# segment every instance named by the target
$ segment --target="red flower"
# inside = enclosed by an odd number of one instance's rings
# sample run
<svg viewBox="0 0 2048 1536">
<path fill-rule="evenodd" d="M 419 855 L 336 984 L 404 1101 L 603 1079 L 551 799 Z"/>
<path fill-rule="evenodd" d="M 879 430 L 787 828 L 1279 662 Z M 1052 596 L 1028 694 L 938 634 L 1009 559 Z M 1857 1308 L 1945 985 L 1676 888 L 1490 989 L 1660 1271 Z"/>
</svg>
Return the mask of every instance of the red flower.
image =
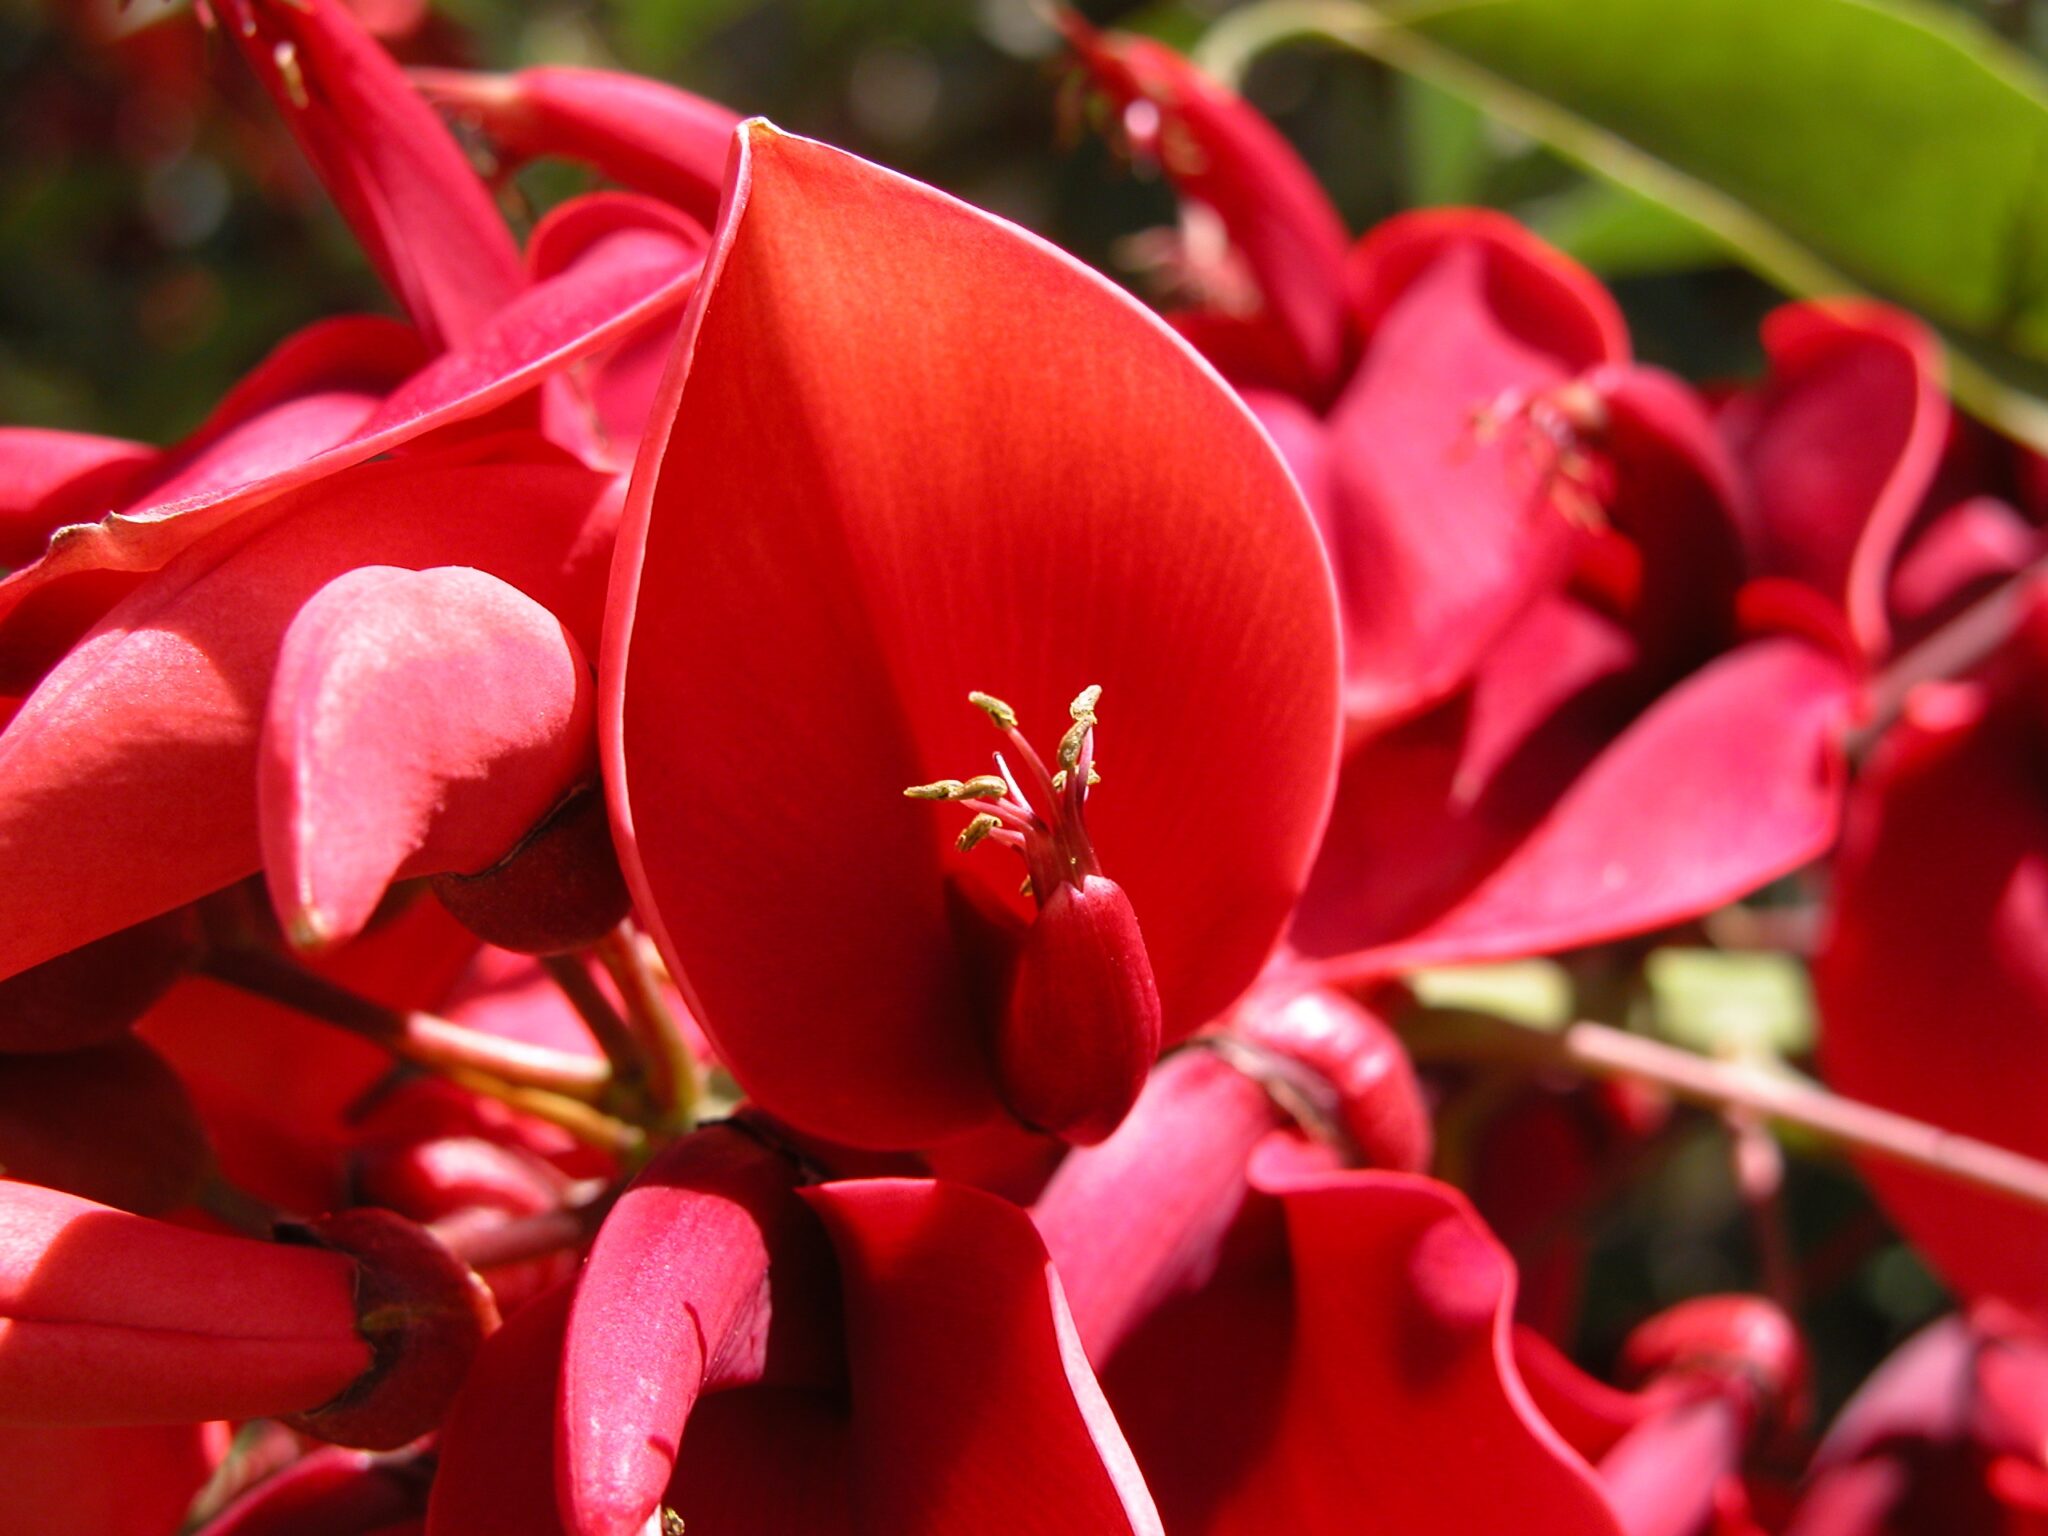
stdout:
<svg viewBox="0 0 2048 1536">
<path fill-rule="evenodd" d="M 960 1186 L 896 1179 L 833 1182 L 795 1193 L 796 1168 L 738 1127 L 705 1130 L 674 1146 L 626 1195 L 607 1223 L 577 1286 L 522 1313 L 485 1351 L 445 1430 L 427 1529 L 456 1536 L 483 1529 L 515 1536 L 629 1536 L 664 1502 L 696 1536 L 762 1531 L 947 1533 L 980 1529 L 1143 1536 L 1160 1530 L 1150 1499 L 1076 1343 L 1057 1281 L 1025 1215 L 995 1198 Z"/>
<path fill-rule="evenodd" d="M 1249 305 L 1217 295 L 1174 318 L 1217 362 L 1275 433 L 1318 514 L 1343 597 L 1351 740 L 1324 853 L 1289 938 L 1339 979 L 1410 966 L 1570 948 L 1671 923 L 1724 903 L 1815 857 L 1833 836 L 1840 768 L 1831 745 L 1847 710 L 1850 675 L 1831 650 L 1736 622 L 1749 518 L 1743 489 L 1704 407 L 1676 379 L 1629 365 L 1620 314 L 1592 278 L 1501 215 L 1469 209 L 1403 214 L 1362 239 L 1332 282 L 1332 212 L 1307 171 L 1259 116 L 1164 47 L 1068 28 L 1137 147 L 1156 156 L 1185 198 L 1213 209 L 1255 282 Z M 1327 333 L 1349 337 L 1336 368 L 1307 365 Z"/>
<path fill-rule="evenodd" d="M 857 1144 L 915 1146 L 985 1123 L 1003 1104 L 1058 1131 L 1099 1135 L 1137 1092 L 1153 1038 L 1180 1039 L 1230 1002 L 1257 971 L 1294 899 L 1323 818 L 1337 733 L 1336 641 L 1327 575 L 1309 522 L 1279 462 L 1250 419 L 1174 339 L 1100 279 L 1012 227 L 845 155 L 748 124 L 704 284 L 634 481 L 603 669 L 606 770 L 628 879 L 694 1011 L 747 1091 L 799 1127 Z M 903 802 L 903 787 L 977 769 L 923 793 L 971 800 L 1026 857 L 1036 901 L 1015 894 L 1018 865 L 950 850 L 961 822 Z M 986 774 L 990 746 L 1003 746 L 1011 783 Z M 1148 960 L 1159 1012 L 1149 1014 L 1139 966 Z M 1065 790 L 1048 781 L 1056 738 Z M 1075 753 L 1101 765 L 1097 789 Z"/>
</svg>

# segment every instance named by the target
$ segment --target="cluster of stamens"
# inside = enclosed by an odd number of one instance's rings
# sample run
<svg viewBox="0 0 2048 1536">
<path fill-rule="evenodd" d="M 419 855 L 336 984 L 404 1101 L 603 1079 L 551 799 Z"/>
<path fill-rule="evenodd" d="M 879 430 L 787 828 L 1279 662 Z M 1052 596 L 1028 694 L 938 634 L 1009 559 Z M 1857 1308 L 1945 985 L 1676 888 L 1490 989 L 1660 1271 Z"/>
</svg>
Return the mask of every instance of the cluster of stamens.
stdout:
<svg viewBox="0 0 2048 1536">
<path fill-rule="evenodd" d="M 998 773 L 910 786 L 903 793 L 911 799 L 972 803 L 976 812 L 957 840 L 963 852 L 987 840 L 1014 850 L 1025 859 L 1030 874 L 1025 883 L 1026 894 L 1048 895 L 1059 878 L 1078 884 L 1087 876 L 1100 873 L 1082 818 L 1089 790 L 1101 780 L 1094 756 L 1095 711 L 1102 689 L 1097 684 L 1084 689 L 1069 706 L 1071 721 L 1056 751 L 1057 769 L 1050 769 L 1021 733 L 1015 711 L 1000 698 L 974 691 L 968 698 L 1008 740 L 1009 756 L 999 749 L 993 756 Z"/>
<path fill-rule="evenodd" d="M 1602 472 L 1588 445 L 1607 428 L 1607 407 L 1595 389 L 1582 379 L 1543 389 L 1511 388 L 1473 413 L 1472 428 L 1475 441 L 1486 444 L 1512 431 L 1514 444 L 1534 468 L 1539 498 L 1557 507 L 1566 518 L 1582 527 L 1598 528 L 1604 524 Z"/>
</svg>

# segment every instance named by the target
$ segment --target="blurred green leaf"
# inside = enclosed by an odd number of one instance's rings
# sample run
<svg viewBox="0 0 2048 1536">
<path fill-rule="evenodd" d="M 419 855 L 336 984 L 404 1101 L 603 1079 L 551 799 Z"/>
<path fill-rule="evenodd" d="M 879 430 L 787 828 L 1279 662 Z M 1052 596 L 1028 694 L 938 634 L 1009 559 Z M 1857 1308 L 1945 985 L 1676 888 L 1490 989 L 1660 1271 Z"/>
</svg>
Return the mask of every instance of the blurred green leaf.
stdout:
<svg viewBox="0 0 2048 1536">
<path fill-rule="evenodd" d="M 1800 1055 L 1812 1049 L 1814 1030 L 1814 1007 L 1805 967 L 1793 957 L 1768 951 L 1740 952 L 1666 946 L 1649 955 L 1644 971 L 1657 1032 L 1669 1041 L 1708 1055 L 1751 1059 Z"/>
<path fill-rule="evenodd" d="M 1471 0 L 1393 7 L 1274 1 L 1232 14 L 1204 52 L 1218 63 L 1288 36 L 1325 35 L 1457 94 L 1605 177 L 1682 214 L 1771 281 L 1796 294 L 1865 291 L 1920 312 L 1951 340 L 1958 395 L 2011 432 L 2048 445 L 2048 80 L 2025 58 L 1961 14 L 1904 0 Z"/>
<path fill-rule="evenodd" d="M 1545 959 L 1425 969 L 1413 973 L 1407 980 L 1418 1001 L 1431 1008 L 1474 1010 L 1533 1027 L 1557 1029 L 1572 1018 L 1573 994 L 1570 977 L 1561 966 Z"/>
<path fill-rule="evenodd" d="M 1613 278 L 1694 270 L 1726 261 L 1726 247 L 1709 232 L 1670 209 L 1619 184 L 1589 180 L 1576 187 L 1521 209 L 1524 219 L 1545 238 L 1602 276 Z"/>
<path fill-rule="evenodd" d="M 1407 186 L 1410 199 L 1417 206 L 1475 205 L 1485 200 L 1486 185 L 1495 154 L 1488 142 L 1489 123 L 1484 113 L 1468 101 L 1411 76 L 1403 80 L 1399 98 Z"/>
</svg>

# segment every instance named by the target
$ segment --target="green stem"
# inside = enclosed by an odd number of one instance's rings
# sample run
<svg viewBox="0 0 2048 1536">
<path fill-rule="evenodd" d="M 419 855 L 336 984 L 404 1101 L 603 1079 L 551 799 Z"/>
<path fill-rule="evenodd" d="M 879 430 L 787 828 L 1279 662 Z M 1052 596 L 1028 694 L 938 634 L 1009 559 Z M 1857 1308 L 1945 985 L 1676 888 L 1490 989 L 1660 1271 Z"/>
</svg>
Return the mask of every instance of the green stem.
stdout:
<svg viewBox="0 0 2048 1536">
<path fill-rule="evenodd" d="M 628 919 L 595 945 L 595 951 L 616 984 L 626 1009 L 626 1022 L 637 1043 L 640 1059 L 645 1063 L 649 1092 L 662 1116 L 662 1130 L 682 1134 L 695 1127 L 699 1100 L 699 1067 L 680 1025 L 667 1003 L 641 937 Z"/>
</svg>

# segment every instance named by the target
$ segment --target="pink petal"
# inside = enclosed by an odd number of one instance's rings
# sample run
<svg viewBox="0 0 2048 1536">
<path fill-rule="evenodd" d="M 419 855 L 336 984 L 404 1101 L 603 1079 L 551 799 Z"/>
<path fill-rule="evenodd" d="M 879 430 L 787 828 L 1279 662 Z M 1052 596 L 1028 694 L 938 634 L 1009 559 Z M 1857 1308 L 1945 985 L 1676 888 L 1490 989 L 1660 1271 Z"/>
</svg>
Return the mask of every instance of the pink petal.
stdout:
<svg viewBox="0 0 2048 1536">
<path fill-rule="evenodd" d="M 1020 923 L 1026 910 L 1001 849 L 951 852 L 958 823 L 901 799 L 903 785 L 981 769 L 997 739 L 965 696 L 979 687 L 1006 697 L 1049 748 L 1079 687 L 1105 685 L 1105 780 L 1088 813 L 1103 871 L 1127 892 L 1145 936 L 1169 1039 L 1187 1035 L 1249 983 L 1295 895 L 1321 822 L 1337 728 L 1334 618 L 1315 534 L 1276 457 L 1242 409 L 1157 322 L 1099 279 L 1013 227 L 840 153 L 753 123 L 685 343 L 638 471 L 603 673 L 606 766 L 627 877 L 696 1013 L 750 1093 L 803 1128 L 854 1144 L 919 1145 L 990 1119 L 997 1104 L 951 909 L 980 904 Z"/>
<path fill-rule="evenodd" d="M 354 936 L 400 874 L 476 873 L 501 859 L 579 782 L 595 773 L 591 674 L 579 647 L 552 613 L 501 580 L 461 566 L 414 572 L 378 564 L 347 571 L 314 594 L 291 621 L 277 657 L 260 747 L 257 806 L 273 903 L 295 945 L 316 949 Z"/>
<path fill-rule="evenodd" d="M 1385 223 L 1360 243 L 1351 260 L 1355 302 L 1367 333 L 1364 355 L 1329 415 L 1331 502 L 1322 514 L 1345 612 L 1347 705 L 1355 718 L 1379 720 L 1412 714 L 1458 687 L 1499 634 L 1565 573 L 1574 531 L 1550 498 L 1551 452 L 1511 418 L 1486 442 L 1479 417 L 1511 393 L 1544 391 L 1597 364 L 1626 360 L 1628 344 L 1612 301 L 1588 275 L 1501 215 L 1457 210 L 1411 213 Z"/>
<path fill-rule="evenodd" d="M 1760 392 L 1730 408 L 1728 428 L 1750 476 L 1763 529 L 1765 571 L 1799 578 L 1841 603 L 1857 641 L 1873 656 L 1881 654 L 1890 638 L 1884 602 L 1892 561 L 1940 461 L 1950 418 L 1939 351 L 1933 337 L 1911 316 L 1871 302 L 1833 301 L 1788 306 L 1772 314 L 1763 330 L 1773 374 Z"/>
<path fill-rule="evenodd" d="M 823 1255 L 794 1246 L 816 1232 L 791 1193 L 797 1176 L 793 1164 L 740 1130 L 711 1128 L 675 1143 L 638 1178 L 607 1216 L 577 1286 L 563 1349 L 556 1459 L 561 1515 L 573 1536 L 638 1536 L 667 1488 L 693 1407 L 710 1381 L 760 1378 L 772 1321 L 779 1310 L 822 1312 L 826 1297 L 801 1291 L 771 1296 L 770 1277 L 797 1283 L 824 1269 Z"/>
<path fill-rule="evenodd" d="M 359 565 L 475 563 L 539 599 L 587 638 L 596 623 L 611 511 L 604 477 L 554 465 L 486 464 L 433 467 L 396 463 L 365 468 L 277 501 L 254 524 L 227 531 L 136 590 L 45 679 L 0 737 L 0 888 L 35 896 L 14 911 L 0 939 L 0 974 L 7 974 L 253 873 L 259 862 L 255 795 L 261 713 L 285 629 L 300 606 L 337 574 Z"/>
</svg>

